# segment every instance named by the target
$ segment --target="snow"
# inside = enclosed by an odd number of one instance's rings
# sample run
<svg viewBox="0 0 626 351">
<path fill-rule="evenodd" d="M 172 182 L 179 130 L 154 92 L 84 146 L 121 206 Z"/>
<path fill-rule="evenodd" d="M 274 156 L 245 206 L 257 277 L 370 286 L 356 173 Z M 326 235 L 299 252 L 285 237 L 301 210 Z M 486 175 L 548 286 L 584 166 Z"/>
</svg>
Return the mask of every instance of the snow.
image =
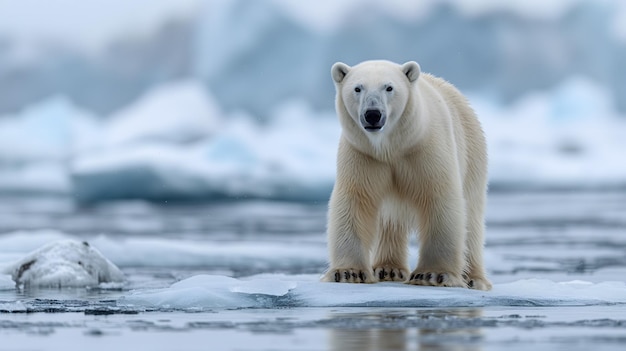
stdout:
<svg viewBox="0 0 626 351">
<path fill-rule="evenodd" d="M 97 250 L 87 243 L 73 240 L 63 240 L 52 242 L 32 252 L 21 259 L 1 269 L 5 274 L 10 273 L 15 285 L 26 287 L 96 287 L 102 283 L 123 283 L 125 279 L 123 273 Z"/>
<path fill-rule="evenodd" d="M 269 274 L 238 279 L 221 276 L 203 275 L 195 276 L 174 284 L 168 288 L 146 292 L 140 291 L 128 295 L 122 300 L 123 304 L 146 306 L 152 308 L 167 308 L 185 310 L 198 310 L 218 308 L 274 308 L 284 306 L 313 307 L 436 307 L 501 306 L 571 306 L 617 304 L 626 303 L 626 284 L 622 282 L 611 282 L 593 283 L 582 281 L 555 282 L 543 279 L 529 279 L 495 285 L 492 291 L 487 292 L 457 288 L 420 287 L 396 283 L 380 283 L 368 285 L 319 282 L 319 275 L 270 275 Z"/>
</svg>

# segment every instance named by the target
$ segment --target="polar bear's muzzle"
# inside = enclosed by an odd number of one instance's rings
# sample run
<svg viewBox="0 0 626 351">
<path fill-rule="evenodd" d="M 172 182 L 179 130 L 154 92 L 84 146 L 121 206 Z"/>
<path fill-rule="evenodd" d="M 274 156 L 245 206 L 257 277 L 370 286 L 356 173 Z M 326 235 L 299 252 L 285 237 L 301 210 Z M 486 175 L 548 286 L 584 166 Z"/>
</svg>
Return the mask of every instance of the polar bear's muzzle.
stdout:
<svg viewBox="0 0 626 351">
<path fill-rule="evenodd" d="M 365 130 L 369 132 L 373 132 L 380 131 L 383 127 L 386 120 L 386 116 L 378 109 L 368 109 L 362 114 L 361 119 L 361 123 Z"/>
</svg>

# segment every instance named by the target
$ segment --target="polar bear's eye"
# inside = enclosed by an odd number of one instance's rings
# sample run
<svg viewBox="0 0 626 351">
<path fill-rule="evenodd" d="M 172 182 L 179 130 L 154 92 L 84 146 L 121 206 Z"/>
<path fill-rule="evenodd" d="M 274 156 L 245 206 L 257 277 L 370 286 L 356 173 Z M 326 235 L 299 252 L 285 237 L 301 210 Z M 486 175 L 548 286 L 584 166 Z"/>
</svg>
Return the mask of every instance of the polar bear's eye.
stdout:
<svg viewBox="0 0 626 351">
<path fill-rule="evenodd" d="M 387 92 L 389 92 L 393 91 L 393 87 L 392 86 L 388 86 L 386 89 Z"/>
<path fill-rule="evenodd" d="M 361 88 L 359 87 L 355 87 L 354 90 L 356 93 L 360 93 L 361 92 Z"/>
</svg>

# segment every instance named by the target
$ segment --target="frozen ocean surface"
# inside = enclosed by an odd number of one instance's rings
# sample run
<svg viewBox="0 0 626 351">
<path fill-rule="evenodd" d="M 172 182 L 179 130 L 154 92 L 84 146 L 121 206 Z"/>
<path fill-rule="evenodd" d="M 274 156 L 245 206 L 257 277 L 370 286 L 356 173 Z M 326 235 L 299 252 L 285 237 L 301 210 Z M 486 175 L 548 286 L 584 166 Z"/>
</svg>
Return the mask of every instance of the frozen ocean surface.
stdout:
<svg viewBox="0 0 626 351">
<path fill-rule="evenodd" d="M 185 349 L 205 349 L 207 339 L 215 350 L 358 350 L 366 348 L 397 350 L 426 347 L 497 350 L 503 347 L 522 350 L 532 347 L 541 350 L 622 349 L 626 342 L 626 236 L 626 193 L 620 191 L 579 191 L 497 191 L 490 193 L 487 220 L 486 264 L 495 288 L 491 292 L 410 286 L 397 283 L 350 285 L 318 282 L 326 264 L 325 230 L 325 203 L 302 203 L 255 200 L 233 202 L 161 204 L 152 202 L 122 201 L 81 207 L 64 197 L 35 198 L 7 197 L 0 202 L 0 327 L 4 350 L 45 349 L 73 337 L 77 344 L 63 346 L 65 350 L 139 346 L 157 350 L 176 349 L 184 339 Z M 125 282 L 57 288 L 16 286 L 11 277 L 17 263 L 42 254 L 41 248 L 54 242 L 69 253 L 83 248 L 83 240 L 121 270 Z M 413 265 L 418 248 L 413 244 L 410 251 Z"/>
</svg>

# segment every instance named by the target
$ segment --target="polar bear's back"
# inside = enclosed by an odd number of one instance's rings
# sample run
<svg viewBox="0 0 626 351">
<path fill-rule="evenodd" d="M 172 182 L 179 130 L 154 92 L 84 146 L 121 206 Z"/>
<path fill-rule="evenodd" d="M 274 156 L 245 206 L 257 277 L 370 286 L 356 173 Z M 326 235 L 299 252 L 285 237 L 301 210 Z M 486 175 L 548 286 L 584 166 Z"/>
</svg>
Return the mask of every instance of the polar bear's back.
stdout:
<svg viewBox="0 0 626 351">
<path fill-rule="evenodd" d="M 477 191 L 483 191 L 487 181 L 487 161 L 486 140 L 479 120 L 466 97 L 453 85 L 447 81 L 443 79 L 427 73 L 422 73 L 419 79 L 423 80 L 422 84 L 426 85 L 437 91 L 439 96 L 444 100 L 444 104 L 449 110 L 453 123 L 458 156 L 462 175 L 464 179 L 464 187 L 469 184 L 478 185 Z"/>
</svg>

